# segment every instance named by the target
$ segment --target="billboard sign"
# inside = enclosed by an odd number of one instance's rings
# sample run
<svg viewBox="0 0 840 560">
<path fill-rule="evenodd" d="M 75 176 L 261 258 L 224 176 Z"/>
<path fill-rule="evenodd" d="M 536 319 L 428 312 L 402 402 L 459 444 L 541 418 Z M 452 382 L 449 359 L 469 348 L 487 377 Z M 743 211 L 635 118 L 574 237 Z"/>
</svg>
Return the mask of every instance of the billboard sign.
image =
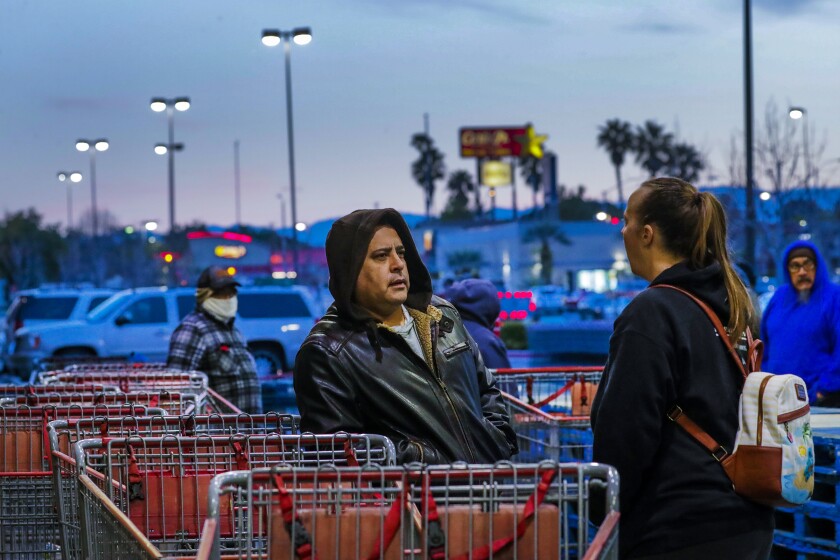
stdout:
<svg viewBox="0 0 840 560">
<path fill-rule="evenodd" d="M 459 140 L 461 157 L 490 158 L 529 155 L 538 158 L 542 157 L 542 143 L 547 139 L 547 135 L 536 135 L 532 124 L 514 127 L 464 127 L 459 130 Z"/>
</svg>

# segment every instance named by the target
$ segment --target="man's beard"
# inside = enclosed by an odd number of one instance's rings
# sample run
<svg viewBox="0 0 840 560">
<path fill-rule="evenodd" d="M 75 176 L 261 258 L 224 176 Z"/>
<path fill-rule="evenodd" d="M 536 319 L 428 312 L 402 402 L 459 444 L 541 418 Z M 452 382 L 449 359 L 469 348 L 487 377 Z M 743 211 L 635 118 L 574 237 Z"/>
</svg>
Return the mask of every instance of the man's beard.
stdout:
<svg viewBox="0 0 840 560">
<path fill-rule="evenodd" d="M 807 288 L 804 288 L 797 291 L 797 298 L 798 302 L 804 304 L 808 302 L 812 291 L 811 287 Z"/>
</svg>

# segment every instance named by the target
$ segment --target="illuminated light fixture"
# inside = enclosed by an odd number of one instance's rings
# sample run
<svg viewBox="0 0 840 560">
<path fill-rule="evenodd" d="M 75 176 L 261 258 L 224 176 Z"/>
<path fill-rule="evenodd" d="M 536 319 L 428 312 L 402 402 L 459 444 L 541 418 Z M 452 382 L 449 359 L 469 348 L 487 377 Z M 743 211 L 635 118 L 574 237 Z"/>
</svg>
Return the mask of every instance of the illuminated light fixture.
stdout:
<svg viewBox="0 0 840 560">
<path fill-rule="evenodd" d="M 280 31 L 275 29 L 268 29 L 262 31 L 262 37 L 261 41 L 265 46 L 272 47 L 279 45 L 281 40 Z"/>
<path fill-rule="evenodd" d="M 64 182 L 67 178 L 67 176 L 65 172 L 59 172 L 57 175 L 58 180 L 62 182 Z"/>
<path fill-rule="evenodd" d="M 309 44 L 312 40 L 311 28 L 306 27 L 304 28 L 297 28 L 292 31 L 292 39 L 295 44 L 303 46 Z"/>
<path fill-rule="evenodd" d="M 608 216 L 605 212 L 601 211 L 597 213 L 596 212 L 595 219 L 599 221 L 605 221 L 608 217 Z"/>
<path fill-rule="evenodd" d="M 80 182 L 81 181 L 83 177 L 81 173 L 79 172 L 72 172 L 69 177 L 71 182 L 76 183 Z"/>
<path fill-rule="evenodd" d="M 182 112 L 187 110 L 191 107 L 190 101 L 188 97 L 181 97 L 175 99 L 174 106 L 175 109 Z"/>
<path fill-rule="evenodd" d="M 134 229 L 132 226 L 127 226 L 124 228 L 124 232 L 128 235 L 129 235 L 133 234 L 135 230 Z"/>
<path fill-rule="evenodd" d="M 272 278 L 277 279 L 285 279 L 286 277 L 286 272 L 284 271 L 276 271 L 272 273 Z"/>
<path fill-rule="evenodd" d="M 81 152 L 83 152 L 88 151 L 90 147 L 90 143 L 88 141 L 84 140 L 78 140 L 75 145 L 76 149 Z"/>
<path fill-rule="evenodd" d="M 805 113 L 805 109 L 800 107 L 791 107 L 789 110 L 789 118 L 796 120 L 801 119 Z"/>
<path fill-rule="evenodd" d="M 227 268 L 227 272 L 230 276 L 234 276 L 236 273 L 237 272 L 235 267 L 232 266 Z"/>
<path fill-rule="evenodd" d="M 168 151 L 168 147 L 164 144 L 157 144 L 154 148 L 154 152 L 158 155 L 165 155 Z"/>
<path fill-rule="evenodd" d="M 162 112 L 166 110 L 167 104 L 165 98 L 153 98 L 150 103 L 150 107 L 152 111 L 157 112 Z"/>
<path fill-rule="evenodd" d="M 95 142 L 94 146 L 97 151 L 107 151 L 109 148 L 109 142 L 104 139 L 100 139 Z"/>
<path fill-rule="evenodd" d="M 145 231 L 152 232 L 157 230 L 158 228 L 158 223 L 155 221 L 149 221 L 144 224 Z"/>
<path fill-rule="evenodd" d="M 765 191 L 765 192 L 760 193 L 759 197 L 762 201 L 766 201 L 770 200 L 771 196 L 771 194 L 770 193 Z"/>
<path fill-rule="evenodd" d="M 620 223 L 620 219 L 618 217 L 614 216 L 612 218 L 611 216 L 610 223 L 613 225 L 617 225 Z"/>
<path fill-rule="evenodd" d="M 307 225 L 306 224 L 302 222 L 298 222 L 295 226 L 295 228 L 298 232 L 302 232 L 306 230 L 307 229 Z"/>
</svg>

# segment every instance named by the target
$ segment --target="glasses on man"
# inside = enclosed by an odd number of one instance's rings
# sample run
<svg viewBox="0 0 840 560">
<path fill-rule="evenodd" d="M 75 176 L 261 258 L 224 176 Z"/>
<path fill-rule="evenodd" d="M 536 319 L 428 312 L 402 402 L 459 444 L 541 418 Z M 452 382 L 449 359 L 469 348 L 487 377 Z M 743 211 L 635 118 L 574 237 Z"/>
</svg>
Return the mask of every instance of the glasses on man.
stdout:
<svg viewBox="0 0 840 560">
<path fill-rule="evenodd" d="M 808 259 L 799 263 L 791 262 L 788 264 L 788 268 L 789 272 L 793 273 L 797 273 L 801 270 L 805 270 L 807 272 L 811 272 L 815 270 L 816 263 L 812 260 Z"/>
</svg>

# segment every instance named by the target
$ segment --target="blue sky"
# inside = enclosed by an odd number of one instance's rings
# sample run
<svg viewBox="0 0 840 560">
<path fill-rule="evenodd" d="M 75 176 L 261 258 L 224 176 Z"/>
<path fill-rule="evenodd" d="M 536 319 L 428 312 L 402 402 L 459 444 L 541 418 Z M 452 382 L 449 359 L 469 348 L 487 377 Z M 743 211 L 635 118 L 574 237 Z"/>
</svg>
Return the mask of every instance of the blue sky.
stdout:
<svg viewBox="0 0 840 560">
<path fill-rule="evenodd" d="M 726 182 L 730 136 L 743 128 L 741 3 L 733 0 L 588 0 L 516 2 L 498 0 L 311 0 L 307 1 L 135 0 L 0 0 L 0 192 L 5 212 L 35 206 L 51 223 L 66 221 L 66 187 L 54 178 L 57 170 L 89 170 L 87 157 L 73 149 L 76 138 L 108 137 L 112 147 L 97 158 L 98 204 L 115 215 L 119 223 L 136 225 L 148 219 L 168 220 L 166 158 L 154 155 L 152 146 L 166 140 L 166 117 L 147 108 L 150 97 L 190 95 L 194 107 L 176 115 L 176 139 L 187 146 L 176 158 L 176 218 L 179 223 L 198 221 L 224 225 L 234 222 L 233 141 L 241 141 L 242 218 L 245 223 L 279 226 L 281 205 L 276 194 L 285 193 L 289 215 L 283 52 L 260 44 L 262 28 L 312 27 L 313 43 L 292 49 L 292 62 L 299 220 L 313 221 L 376 205 L 422 213 L 424 196 L 408 172 L 416 153 L 409 145 L 410 135 L 423 129 L 423 113 L 429 113 L 432 135 L 446 155 L 447 169 L 475 170 L 475 162 L 458 156 L 458 127 L 534 123 L 537 132 L 550 135 L 546 147 L 558 154 L 560 183 L 587 185 L 590 195 L 615 199 L 614 175 L 607 156 L 594 145 L 598 125 L 616 116 L 636 123 L 655 118 L 706 153 L 720 182 Z M 840 3 L 827 0 L 757 0 L 753 1 L 755 110 L 760 117 L 767 100 L 807 107 L 809 122 L 828 138 L 826 157 L 840 157 L 840 33 Z M 88 179 L 72 188 L 75 219 L 91 205 Z M 643 176 L 632 161 L 624 169 L 628 192 Z M 434 207 L 439 210 L 446 200 L 441 183 Z M 520 202 L 531 198 L 520 185 Z"/>
</svg>

